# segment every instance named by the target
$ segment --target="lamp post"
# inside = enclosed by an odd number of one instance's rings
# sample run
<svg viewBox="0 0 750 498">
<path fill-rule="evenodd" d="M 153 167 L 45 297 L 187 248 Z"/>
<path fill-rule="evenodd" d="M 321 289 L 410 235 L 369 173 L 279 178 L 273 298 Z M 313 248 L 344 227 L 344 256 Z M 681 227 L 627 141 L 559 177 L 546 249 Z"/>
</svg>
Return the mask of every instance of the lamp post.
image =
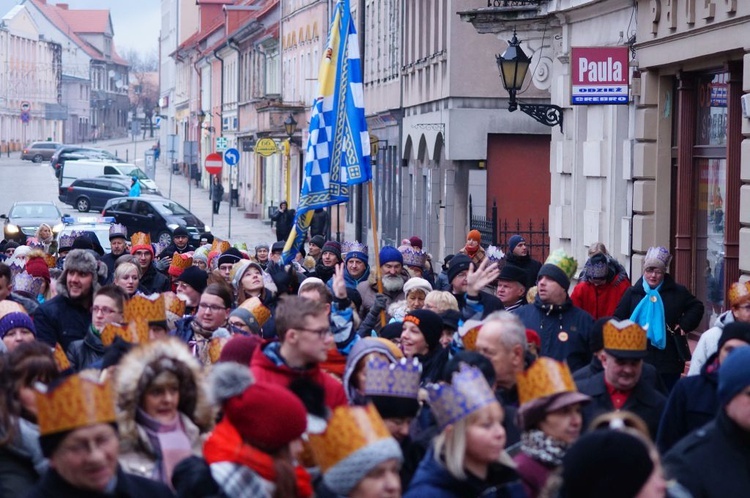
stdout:
<svg viewBox="0 0 750 498">
<path fill-rule="evenodd" d="M 285 182 L 286 192 L 286 199 L 287 203 L 291 203 L 291 140 L 296 130 L 297 123 L 292 114 L 290 113 L 283 123 L 285 131 L 288 137 L 285 148 L 286 162 Z"/>
<path fill-rule="evenodd" d="M 522 50 L 514 29 L 513 37 L 509 42 L 509 46 L 503 54 L 495 56 L 504 88 L 508 91 L 509 97 L 508 111 L 512 112 L 519 109 L 537 121 L 547 126 L 559 125 L 562 132 L 563 120 L 563 110 L 559 106 L 548 104 L 527 104 L 516 100 L 516 94 L 522 88 L 531 60 Z"/>
</svg>

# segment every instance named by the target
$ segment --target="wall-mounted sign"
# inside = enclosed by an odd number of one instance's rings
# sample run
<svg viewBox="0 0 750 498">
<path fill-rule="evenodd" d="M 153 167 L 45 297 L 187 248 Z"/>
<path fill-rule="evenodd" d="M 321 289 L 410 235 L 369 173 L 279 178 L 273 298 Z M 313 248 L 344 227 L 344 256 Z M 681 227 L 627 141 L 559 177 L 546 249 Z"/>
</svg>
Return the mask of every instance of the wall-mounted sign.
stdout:
<svg viewBox="0 0 750 498">
<path fill-rule="evenodd" d="M 572 47 L 571 64 L 572 80 L 571 103 L 579 105 L 604 104 L 628 104 L 629 100 L 629 47 L 624 46 L 620 47 Z"/>
</svg>

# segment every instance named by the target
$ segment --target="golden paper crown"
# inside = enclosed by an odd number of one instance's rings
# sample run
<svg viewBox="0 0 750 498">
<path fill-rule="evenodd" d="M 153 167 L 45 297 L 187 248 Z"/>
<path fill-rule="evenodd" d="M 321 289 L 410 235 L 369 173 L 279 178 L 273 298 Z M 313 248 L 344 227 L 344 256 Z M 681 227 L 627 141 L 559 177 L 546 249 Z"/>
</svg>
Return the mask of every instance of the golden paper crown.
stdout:
<svg viewBox="0 0 750 498">
<path fill-rule="evenodd" d="M 149 234 L 141 232 L 137 232 L 132 235 L 131 240 L 131 247 L 144 246 L 151 246 L 151 239 Z"/>
<path fill-rule="evenodd" d="M 309 434 L 309 441 L 316 461 L 323 473 L 353 453 L 371 444 L 392 437 L 374 405 L 370 404 L 366 407 L 356 406 L 340 406 L 335 409 L 324 433 L 320 434 Z"/>
<path fill-rule="evenodd" d="M 178 276 L 185 270 L 193 265 L 193 258 L 186 254 L 180 254 L 176 251 L 173 255 L 168 271 L 170 275 Z"/>
<path fill-rule="evenodd" d="M 0 318 L 1 318 L 10 313 L 20 312 L 21 313 L 27 314 L 27 312 L 23 306 L 13 301 L 7 300 L 9 299 L 5 299 L 0 302 Z"/>
<path fill-rule="evenodd" d="M 612 318 L 603 325 L 603 340 L 605 349 L 626 352 L 643 352 L 647 351 L 647 335 L 645 330 L 639 325 L 629 320 L 618 321 Z"/>
<path fill-rule="evenodd" d="M 428 393 L 431 407 L 440 428 L 443 429 L 447 426 L 457 422 L 485 406 L 497 401 L 494 393 L 481 371 L 477 368 L 461 363 L 458 371 L 454 372 L 450 383 L 428 384 Z"/>
<path fill-rule="evenodd" d="M 76 374 L 67 378 L 54 388 L 45 393 L 37 391 L 36 396 L 38 415 L 38 424 L 41 435 L 47 435 L 101 423 L 108 423 L 116 421 L 115 406 L 115 393 L 110 381 L 99 383 Z"/>
<path fill-rule="evenodd" d="M 262 303 L 258 297 L 254 297 L 245 300 L 239 307 L 240 308 L 249 311 L 261 328 L 266 323 L 271 316 L 271 311 L 264 305 Z"/>
<path fill-rule="evenodd" d="M 731 285 L 728 292 L 728 300 L 730 306 L 736 306 L 750 300 L 750 281 L 742 283 L 740 282 L 736 282 Z"/>
<path fill-rule="evenodd" d="M 471 351 L 476 351 L 476 341 L 483 324 L 481 321 L 475 320 L 467 320 L 460 328 L 458 332 L 465 349 Z"/>
<path fill-rule="evenodd" d="M 57 263 L 57 259 L 54 255 L 48 254 L 45 253 L 43 257 L 45 262 L 49 269 L 54 268 L 55 268 Z"/>
<path fill-rule="evenodd" d="M 224 253 L 226 251 L 231 248 L 230 242 L 216 238 L 215 238 L 210 249 L 209 253 L 217 251 L 220 253 Z"/>
<path fill-rule="evenodd" d="M 363 389 L 364 394 L 368 396 L 384 396 L 417 399 L 419 390 L 422 368 L 417 358 L 410 361 L 403 357 L 398 363 L 393 363 L 376 355 L 369 355 L 365 370 L 366 374 Z"/>
<path fill-rule="evenodd" d="M 133 318 L 124 326 L 120 326 L 112 323 L 107 324 L 101 332 L 101 341 L 104 346 L 110 346 L 114 341 L 116 337 L 120 337 L 127 342 L 133 344 L 142 344 L 150 342 L 149 327 L 148 321 L 142 318 Z"/>
<path fill-rule="evenodd" d="M 222 351 L 229 339 L 216 337 L 209 340 L 207 348 L 209 361 L 213 364 L 218 362 Z"/>
<path fill-rule="evenodd" d="M 164 298 L 165 303 L 166 311 L 170 312 L 180 317 L 184 316 L 186 305 L 186 303 L 178 297 L 175 293 L 170 291 L 161 294 Z"/>
<path fill-rule="evenodd" d="M 123 314 L 123 318 L 126 323 L 136 319 L 142 319 L 148 322 L 153 322 L 166 321 L 165 302 L 164 296 L 160 294 L 153 297 L 149 297 L 141 295 L 136 295 L 126 302 Z"/>
<path fill-rule="evenodd" d="M 547 357 L 540 357 L 524 372 L 517 374 L 517 387 L 519 395 L 519 403 L 522 405 L 530 401 L 544 397 L 566 392 L 578 392 L 567 364 Z"/>
<path fill-rule="evenodd" d="M 53 356 L 59 372 L 63 372 L 71 368 L 70 362 L 62 347 L 59 343 L 56 343 L 53 352 Z"/>
<path fill-rule="evenodd" d="M 568 256 L 562 248 L 558 248 L 549 255 L 544 264 L 551 264 L 561 269 L 569 279 L 572 278 L 576 271 L 578 264 L 576 260 L 572 257 Z"/>
</svg>

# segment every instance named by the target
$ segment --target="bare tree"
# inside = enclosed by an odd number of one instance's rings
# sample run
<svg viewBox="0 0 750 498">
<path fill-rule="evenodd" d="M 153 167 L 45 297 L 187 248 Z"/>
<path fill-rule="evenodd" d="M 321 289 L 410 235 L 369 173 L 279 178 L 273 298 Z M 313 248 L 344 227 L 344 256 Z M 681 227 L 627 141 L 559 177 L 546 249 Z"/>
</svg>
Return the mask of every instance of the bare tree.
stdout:
<svg viewBox="0 0 750 498">
<path fill-rule="evenodd" d="M 121 56 L 129 63 L 131 82 L 129 92 L 131 107 L 134 117 L 141 111 L 148 123 L 148 129 L 152 139 L 154 136 L 154 125 L 153 121 L 154 109 L 158 101 L 159 94 L 158 79 L 158 58 L 155 50 L 145 54 L 133 49 L 126 49 Z M 144 127 L 142 138 L 146 139 L 146 128 Z"/>
</svg>

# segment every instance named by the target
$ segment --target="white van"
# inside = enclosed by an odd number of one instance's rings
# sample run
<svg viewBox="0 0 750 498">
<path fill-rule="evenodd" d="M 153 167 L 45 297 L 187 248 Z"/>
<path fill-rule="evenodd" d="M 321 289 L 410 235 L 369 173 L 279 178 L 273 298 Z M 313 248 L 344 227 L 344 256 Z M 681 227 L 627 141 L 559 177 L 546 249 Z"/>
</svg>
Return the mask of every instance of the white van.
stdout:
<svg viewBox="0 0 750 498">
<path fill-rule="evenodd" d="M 81 178 L 92 178 L 107 175 L 122 175 L 130 177 L 136 176 L 139 179 L 143 193 L 160 195 L 157 185 L 143 171 L 133 164 L 103 161 L 96 161 L 78 160 L 76 161 L 66 161 L 59 179 L 60 183 L 60 188 L 66 188 L 75 180 Z"/>
</svg>

